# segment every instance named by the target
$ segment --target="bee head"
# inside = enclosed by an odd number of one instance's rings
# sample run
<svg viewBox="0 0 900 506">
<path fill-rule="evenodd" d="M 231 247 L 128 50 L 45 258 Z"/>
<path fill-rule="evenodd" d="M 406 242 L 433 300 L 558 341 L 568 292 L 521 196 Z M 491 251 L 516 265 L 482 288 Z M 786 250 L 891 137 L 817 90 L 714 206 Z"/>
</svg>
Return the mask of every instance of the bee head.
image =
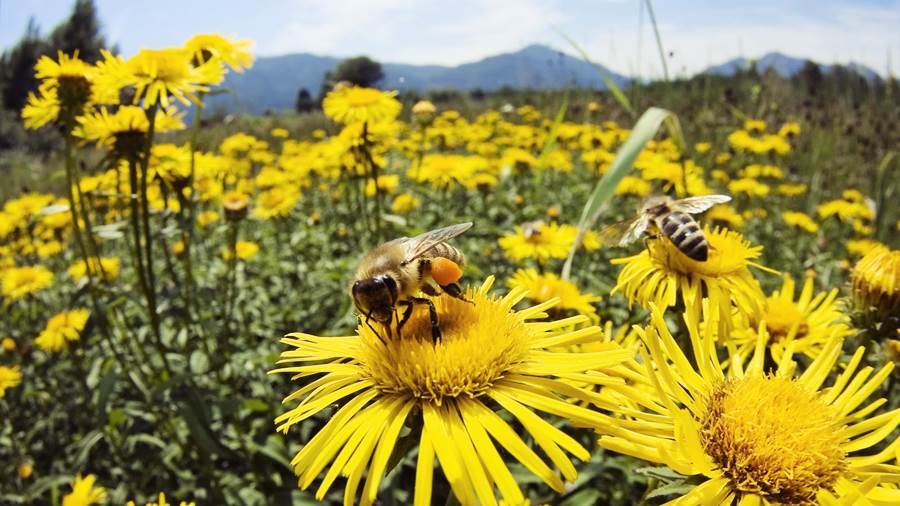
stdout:
<svg viewBox="0 0 900 506">
<path fill-rule="evenodd" d="M 355 306 L 362 316 L 384 323 L 388 323 L 392 320 L 394 306 L 398 296 L 396 280 L 386 275 L 380 275 L 374 277 L 355 281 L 351 288 L 351 294 Z"/>
<path fill-rule="evenodd" d="M 639 210 L 640 213 L 647 213 L 653 215 L 658 214 L 666 209 L 666 205 L 670 199 L 665 196 L 652 196 L 645 199 L 642 203 Z"/>
</svg>

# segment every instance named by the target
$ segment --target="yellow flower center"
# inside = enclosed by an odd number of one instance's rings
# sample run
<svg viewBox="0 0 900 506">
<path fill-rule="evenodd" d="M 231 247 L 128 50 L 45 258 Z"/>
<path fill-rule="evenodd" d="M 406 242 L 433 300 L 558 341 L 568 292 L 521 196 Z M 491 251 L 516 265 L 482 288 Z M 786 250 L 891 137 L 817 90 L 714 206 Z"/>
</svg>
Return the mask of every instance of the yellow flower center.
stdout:
<svg viewBox="0 0 900 506">
<path fill-rule="evenodd" d="M 704 231 L 709 245 L 708 259 L 703 262 L 693 260 L 683 253 L 668 239 L 662 237 L 648 241 L 648 247 L 651 258 L 663 266 L 668 270 L 687 275 L 696 274 L 712 277 L 722 276 L 734 273 L 747 267 L 748 260 L 758 256 L 760 247 L 752 247 L 742 239 L 739 233 L 726 230 L 718 230 L 711 232 L 707 227 Z"/>
<path fill-rule="evenodd" d="M 445 397 L 475 397 L 484 393 L 509 370 L 524 359 L 530 332 L 521 316 L 511 311 L 508 301 L 470 292 L 466 296 L 472 303 L 445 296 L 432 298 L 436 308 L 442 337 L 435 343 L 432 338 L 428 308 L 424 305 L 418 306 L 401 330 L 401 337 L 395 335 L 385 343 L 364 323 L 359 330 L 362 340 L 361 361 L 368 377 L 383 391 L 441 403 Z M 380 332 L 382 326 L 372 323 Z"/>
<path fill-rule="evenodd" d="M 813 503 L 817 490 L 830 488 L 846 468 L 845 454 L 841 447 L 840 423 L 836 420 L 829 407 L 795 381 L 776 377 L 747 377 L 725 382 L 713 391 L 708 402 L 707 411 L 701 421 L 701 442 L 704 449 L 737 490 L 761 495 L 771 503 Z"/>
<path fill-rule="evenodd" d="M 795 303 L 783 300 L 772 300 L 770 299 L 764 319 L 769 333 L 772 338 L 784 338 L 789 334 L 792 328 L 796 327 L 795 337 L 799 338 L 808 334 L 809 330 L 809 326 L 803 313 Z"/>
</svg>

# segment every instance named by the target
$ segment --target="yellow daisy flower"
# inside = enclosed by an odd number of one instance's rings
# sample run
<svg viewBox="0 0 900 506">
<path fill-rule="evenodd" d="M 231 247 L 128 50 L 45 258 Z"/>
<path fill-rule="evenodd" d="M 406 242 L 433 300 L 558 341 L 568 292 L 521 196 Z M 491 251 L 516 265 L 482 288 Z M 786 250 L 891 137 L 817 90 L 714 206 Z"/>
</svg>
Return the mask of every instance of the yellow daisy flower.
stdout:
<svg viewBox="0 0 900 506">
<path fill-rule="evenodd" d="M 405 214 L 417 209 L 420 205 L 420 201 L 414 196 L 408 193 L 402 193 L 395 197 L 392 203 L 392 212 L 396 214 Z"/>
<path fill-rule="evenodd" d="M 259 250 L 258 244 L 248 241 L 240 240 L 236 242 L 235 251 L 238 259 L 243 260 L 251 260 L 258 254 Z M 223 251 L 223 258 L 229 261 L 232 257 L 232 252 L 227 249 Z"/>
<path fill-rule="evenodd" d="M 767 196 L 770 190 L 769 186 L 752 178 L 746 177 L 744 178 L 732 180 L 728 184 L 728 189 L 731 194 L 738 194 L 743 193 L 750 197 L 763 197 Z"/>
<path fill-rule="evenodd" d="M 171 503 L 167 501 L 165 494 L 163 492 L 159 492 L 157 501 L 150 501 L 145 503 L 144 506 L 174 506 L 175 503 Z M 188 502 L 183 500 L 178 503 L 179 506 L 196 506 L 196 503 L 193 501 Z M 125 506 L 136 506 L 136 504 L 133 500 L 127 502 Z"/>
<path fill-rule="evenodd" d="M 42 266 L 27 266 L 23 267 L 14 267 L 0 271 L 0 285 L 2 285 L 2 294 L 6 304 L 14 302 L 27 296 L 32 295 L 51 286 L 53 279 L 53 272 Z"/>
<path fill-rule="evenodd" d="M 93 277 L 97 278 L 101 276 L 104 281 L 110 281 L 114 280 L 118 277 L 120 270 L 120 260 L 116 257 L 93 257 L 89 259 L 90 271 Z M 84 260 L 80 260 L 69 267 L 68 273 L 73 280 L 77 282 L 83 278 L 87 277 L 87 265 Z"/>
<path fill-rule="evenodd" d="M 637 177 L 629 176 L 625 176 L 616 187 L 614 194 L 617 195 L 630 195 L 642 198 L 648 196 L 651 192 L 652 188 L 649 182 Z"/>
<path fill-rule="evenodd" d="M 197 34 L 190 38 L 184 45 L 184 49 L 193 56 L 193 64 L 202 65 L 213 59 L 217 59 L 239 73 L 253 65 L 254 57 L 249 50 L 252 45 L 252 41 L 246 40 L 233 41 L 218 34 Z"/>
<path fill-rule="evenodd" d="M 543 303 L 557 298 L 558 302 L 554 309 L 559 310 L 572 310 L 591 319 L 595 323 L 599 322 L 596 308 L 593 304 L 600 301 L 601 297 L 588 293 L 583 294 L 574 283 L 563 279 L 552 273 L 539 274 L 536 269 L 518 269 L 510 278 L 507 284 L 510 289 L 523 289 L 528 290 L 528 298 L 538 303 Z"/>
<path fill-rule="evenodd" d="M 647 241 L 648 248 L 635 256 L 611 260 L 614 265 L 624 265 L 618 276 L 617 283 L 611 293 L 621 291 L 628 299 L 630 304 L 636 302 L 648 309 L 651 303 L 662 309 L 674 306 L 680 298 L 687 310 L 697 311 L 703 308 L 702 300 L 708 297 L 710 314 L 730 315 L 733 303 L 743 315 L 751 315 L 759 313 L 765 305 L 765 297 L 758 283 L 749 270 L 749 266 L 769 270 L 751 260 L 760 257 L 762 246 L 753 246 L 738 233 L 725 229 L 705 227 L 704 232 L 709 243 L 709 256 L 706 262 L 699 262 L 688 257 L 677 248 L 670 240 L 663 238 Z"/>
<path fill-rule="evenodd" d="M 893 464 L 900 439 L 889 439 L 880 451 L 865 452 L 881 444 L 900 423 L 900 408 L 870 417 L 884 402 L 883 398 L 863 406 L 864 401 L 880 387 L 893 370 L 890 362 L 873 374 L 868 366 L 858 370 L 864 351 L 861 347 L 843 368 L 835 368 L 842 351 L 842 340 L 831 340 L 802 374 L 795 374 L 796 365 L 789 350 L 779 360 L 775 373 L 764 371 L 766 332 L 760 332 L 752 357 L 736 357 L 729 369 L 723 372 L 715 352 L 715 335 L 708 332 L 701 335 L 696 320 L 685 314 L 695 368 L 669 331 L 662 312 L 654 309 L 650 326 L 638 331 L 648 351 L 641 351 L 647 376 L 655 390 L 631 389 L 632 404 L 612 408 L 613 414 L 622 417 L 601 430 L 600 447 L 671 468 L 697 485 L 671 504 L 759 505 L 780 504 L 813 504 L 821 494 L 837 494 L 846 498 L 857 487 L 869 488 L 863 495 L 887 500 L 876 504 L 896 504 L 900 499 L 900 489 L 879 485 L 878 481 L 900 472 L 900 467 Z M 830 387 L 822 388 L 828 377 L 834 378 Z M 616 387 L 619 392 L 628 393 L 628 387 Z"/>
<path fill-rule="evenodd" d="M 282 218 L 288 216 L 301 197 L 300 191 L 296 187 L 283 185 L 275 187 L 260 194 L 257 200 L 257 205 L 253 212 L 254 218 L 263 219 Z"/>
<path fill-rule="evenodd" d="M 22 376 L 19 366 L 12 366 L 12 367 L 0 365 L 0 398 L 3 398 L 7 389 L 13 388 L 21 384 Z"/>
<path fill-rule="evenodd" d="M 478 289 L 467 291 L 468 302 L 449 297 L 433 298 L 444 337 L 433 343 L 427 309 L 420 306 L 403 329 L 403 338 L 383 339 L 367 325 L 359 325 L 356 336 L 322 337 L 293 333 L 281 341 L 294 349 L 282 353 L 278 372 L 292 374 L 295 379 L 324 375 L 291 394 L 285 401 L 300 403 L 275 420 L 282 433 L 332 405 L 340 405 L 323 428 L 316 431 L 292 461 L 302 490 L 324 473 L 315 496 L 321 501 L 337 477 L 345 475 L 344 503 L 354 503 L 364 474 L 360 504 L 372 505 L 401 431 L 408 423 L 418 438 L 415 489 L 409 502 L 418 506 L 432 504 L 433 468 L 437 460 L 460 504 L 497 505 L 495 486 L 506 504 L 523 504 L 526 499 L 503 457 L 514 459 L 559 493 L 565 490 L 564 481 L 573 482 L 578 473 L 566 453 L 586 461 L 590 452 L 544 417 L 550 414 L 583 426 L 597 423 L 602 415 L 572 402 L 597 400 L 595 392 L 572 385 L 575 380 L 592 384 L 623 383 L 601 372 L 627 361 L 632 354 L 612 343 L 593 353 L 571 353 L 559 350 L 574 344 L 602 339 L 599 327 L 571 330 L 574 325 L 588 320 L 582 316 L 555 322 L 530 322 L 543 317 L 553 301 L 516 312 L 511 309 L 526 296 L 524 288 L 500 298 L 488 295 L 494 278 L 490 278 Z M 524 441 L 515 421 L 550 460 L 550 465 Z"/>
<path fill-rule="evenodd" d="M 566 258 L 578 235 L 578 228 L 571 225 L 539 222 L 515 227 L 515 232 L 501 237 L 498 242 L 507 257 L 516 262 L 520 262 L 526 259 L 533 259 L 542 264 L 553 258 L 560 259 Z M 599 248 L 599 240 L 594 232 L 585 235 L 582 246 L 589 251 Z"/>
<path fill-rule="evenodd" d="M 734 230 L 740 229 L 743 225 L 745 220 L 743 216 L 739 213 L 731 205 L 723 204 L 712 207 L 704 216 L 705 220 L 710 223 L 717 225 L 724 225 Z"/>
<path fill-rule="evenodd" d="M 852 255 L 860 257 L 864 256 L 874 249 L 879 246 L 885 246 L 881 242 L 871 239 L 851 239 L 846 242 L 846 250 Z"/>
<path fill-rule="evenodd" d="M 104 504 L 107 500 L 106 488 L 96 485 L 96 476 L 89 474 L 83 478 L 79 474 L 74 479 L 71 486 L 73 490 L 62 497 L 62 506 L 90 506 L 96 504 Z"/>
<path fill-rule="evenodd" d="M 852 292 L 857 305 L 864 310 L 873 312 L 877 316 L 886 318 L 893 317 L 900 320 L 900 278 L 900 250 L 893 250 L 881 245 L 875 247 L 858 262 L 851 273 Z"/>
<path fill-rule="evenodd" d="M 757 339 L 759 326 L 763 323 L 769 337 L 768 350 L 773 357 L 781 357 L 789 345 L 795 353 L 801 353 L 813 359 L 819 355 L 824 347 L 834 340 L 841 340 L 854 332 L 848 324 L 850 319 L 842 312 L 842 305 L 838 299 L 839 291 L 835 288 L 828 292 L 820 292 L 814 295 L 814 276 L 807 275 L 798 299 L 794 300 L 795 282 L 789 275 L 785 275 L 781 290 L 775 292 L 767 298 L 764 312 L 758 315 L 753 315 L 731 332 L 724 342 L 729 349 L 729 355 L 750 356 Z"/>
<path fill-rule="evenodd" d="M 95 142 L 98 146 L 113 150 L 124 157 L 139 152 L 144 148 L 145 140 L 149 130 L 149 121 L 146 113 L 142 108 L 134 106 L 120 106 L 114 113 L 110 113 L 106 108 L 102 108 L 98 111 L 78 118 L 80 126 L 74 130 L 74 135 L 83 139 L 87 142 Z M 155 129 L 157 133 L 184 129 L 185 126 L 181 120 L 181 115 L 172 110 L 161 110 L 156 113 Z"/>
<path fill-rule="evenodd" d="M 811 234 L 815 234 L 819 229 L 818 224 L 808 215 L 802 212 L 788 211 L 784 211 L 782 214 L 782 218 L 787 225 L 803 230 Z"/>
<path fill-rule="evenodd" d="M 180 48 L 158 49 L 160 50 L 143 49 L 137 54 L 126 61 L 103 50 L 104 61 L 99 65 L 98 85 L 108 90 L 118 90 L 125 87 L 134 87 L 133 105 L 141 103 L 148 109 L 158 103 L 165 110 L 171 105 L 170 97 L 186 106 L 199 103 L 198 93 L 209 91 L 209 86 L 221 83 L 224 77 L 224 67 L 215 59 L 195 65 L 192 64 L 192 53 L 188 50 Z"/>
<path fill-rule="evenodd" d="M 386 122 L 394 120 L 402 109 L 402 104 L 395 98 L 397 91 L 385 92 L 377 89 L 352 86 L 347 86 L 329 92 L 324 99 L 322 105 L 325 115 L 335 121 L 345 124 L 361 122 L 372 123 Z"/>
<path fill-rule="evenodd" d="M 778 192 L 786 196 L 797 196 L 806 193 L 807 189 L 807 185 L 802 183 L 782 183 L 777 186 Z"/>
<path fill-rule="evenodd" d="M 78 309 L 70 311 L 62 312 L 55 315 L 49 320 L 46 327 L 35 340 L 35 344 L 44 351 L 53 352 L 61 351 L 67 348 L 70 341 L 74 342 L 79 340 L 82 332 L 90 316 L 90 311 L 86 309 Z"/>
<path fill-rule="evenodd" d="M 26 128 L 35 129 L 52 122 L 63 121 L 71 128 L 73 119 L 82 113 L 88 105 L 95 102 L 92 83 L 96 70 L 92 65 L 81 60 L 77 51 L 71 56 L 59 50 L 57 61 L 47 56 L 42 56 L 35 65 L 35 77 L 41 80 L 37 94 L 29 93 L 27 104 L 21 113 Z"/>
</svg>

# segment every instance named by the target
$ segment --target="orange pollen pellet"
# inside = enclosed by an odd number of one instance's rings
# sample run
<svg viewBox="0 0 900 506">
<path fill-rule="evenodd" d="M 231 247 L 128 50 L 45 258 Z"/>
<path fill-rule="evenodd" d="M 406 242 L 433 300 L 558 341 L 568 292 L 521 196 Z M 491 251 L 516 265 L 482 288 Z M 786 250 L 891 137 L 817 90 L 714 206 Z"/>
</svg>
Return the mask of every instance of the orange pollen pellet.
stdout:
<svg viewBox="0 0 900 506">
<path fill-rule="evenodd" d="M 462 270 L 458 264 L 446 258 L 440 257 L 431 258 L 431 277 L 440 285 L 448 285 L 456 282 L 462 277 Z"/>
</svg>

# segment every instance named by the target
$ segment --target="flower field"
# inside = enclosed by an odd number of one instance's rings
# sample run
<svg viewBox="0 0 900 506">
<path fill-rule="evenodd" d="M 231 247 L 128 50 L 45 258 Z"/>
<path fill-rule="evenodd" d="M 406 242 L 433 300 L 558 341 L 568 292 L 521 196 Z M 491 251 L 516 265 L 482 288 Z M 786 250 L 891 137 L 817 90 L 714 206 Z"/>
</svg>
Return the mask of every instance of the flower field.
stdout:
<svg viewBox="0 0 900 506">
<path fill-rule="evenodd" d="M 866 156 L 840 152 L 872 132 L 866 124 L 838 136 L 820 121 L 761 99 L 759 83 L 748 93 L 759 107 L 696 111 L 635 110 L 624 94 L 563 92 L 537 106 L 526 93 L 503 104 L 458 108 L 340 82 L 325 96 L 314 129 L 277 116 L 217 123 L 202 116 L 228 72 L 242 72 L 254 63 L 248 42 L 198 34 L 181 47 L 104 56 L 93 65 L 70 53 L 41 57 L 34 70 L 40 85 L 20 114 L 26 129 L 57 131 L 64 192 L 21 192 L 0 203 L 0 504 L 408 504 L 742 504 L 900 504 L 900 336 L 900 185 L 893 151 L 871 140 Z M 667 233 L 661 215 L 634 241 L 618 239 L 649 196 L 668 196 L 672 205 L 721 194 L 729 201 L 683 212 L 699 225 Z M 372 260 L 390 265 L 388 281 L 358 266 L 367 252 L 398 237 L 399 257 Z M 473 227 L 409 255 L 423 233 L 470 221 Z M 376 278 L 385 286 L 377 306 L 362 304 L 356 288 Z M 422 258 L 419 283 L 405 296 L 398 269 Z M 820 170 L 829 158 L 850 160 L 846 172 Z M 436 253 L 449 244 L 467 259 L 456 263 Z M 884 108 L 896 131 L 896 97 L 886 96 Z M 685 254 L 702 240 L 708 245 L 701 260 Z M 390 309 L 385 323 L 372 307 Z"/>
</svg>

